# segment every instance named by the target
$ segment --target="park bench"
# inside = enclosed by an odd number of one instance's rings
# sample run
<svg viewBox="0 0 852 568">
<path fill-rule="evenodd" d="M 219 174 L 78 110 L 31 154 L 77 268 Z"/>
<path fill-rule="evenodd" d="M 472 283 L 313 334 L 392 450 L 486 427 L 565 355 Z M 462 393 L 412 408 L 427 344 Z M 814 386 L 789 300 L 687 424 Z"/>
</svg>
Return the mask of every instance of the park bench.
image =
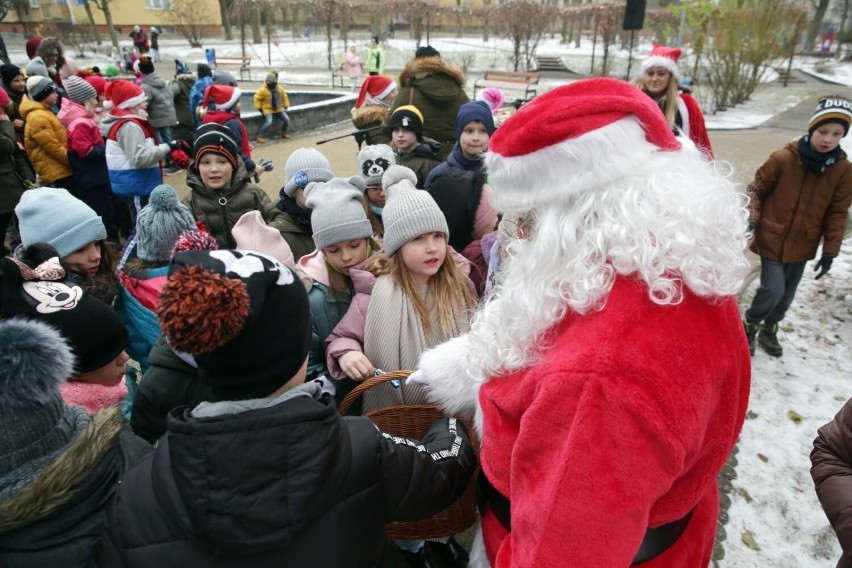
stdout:
<svg viewBox="0 0 852 568">
<path fill-rule="evenodd" d="M 215 68 L 227 70 L 235 69 L 239 71 L 240 76 L 240 80 L 245 80 L 244 74 L 248 73 L 248 80 L 251 81 L 251 57 L 216 57 L 215 62 Z"/>
<path fill-rule="evenodd" d="M 537 87 L 541 74 L 538 72 L 523 72 L 492 70 L 487 70 L 484 76 L 476 80 L 474 84 L 474 96 L 476 96 L 477 91 L 489 87 L 496 87 L 502 90 L 523 92 L 525 100 L 535 96 L 537 92 Z"/>
<path fill-rule="evenodd" d="M 332 71 L 332 88 L 333 88 L 339 85 L 341 88 L 345 88 L 349 86 L 347 83 L 349 80 L 343 69 L 338 68 Z"/>
</svg>

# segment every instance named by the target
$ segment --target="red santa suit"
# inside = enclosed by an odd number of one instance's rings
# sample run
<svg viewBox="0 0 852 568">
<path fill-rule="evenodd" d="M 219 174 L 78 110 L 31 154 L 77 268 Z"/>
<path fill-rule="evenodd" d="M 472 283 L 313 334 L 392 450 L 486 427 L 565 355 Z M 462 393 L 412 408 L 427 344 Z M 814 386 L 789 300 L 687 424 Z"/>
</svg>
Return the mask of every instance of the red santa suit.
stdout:
<svg viewBox="0 0 852 568">
<path fill-rule="evenodd" d="M 678 527 L 670 541 L 638 565 L 644 568 L 699 568 L 710 564 L 719 508 L 717 477 L 734 445 L 744 421 L 750 386 L 750 358 L 734 293 L 741 280 L 726 288 L 726 294 L 696 293 L 686 285 L 688 276 L 672 278 L 682 285 L 682 297 L 669 303 L 652 301 L 646 280 L 615 267 L 615 279 L 598 308 L 568 311 L 535 342 L 546 346 L 527 366 L 501 376 L 481 377 L 482 383 L 460 378 L 472 354 L 469 336 L 463 336 L 424 354 L 417 374 L 433 400 L 452 413 L 474 407 L 482 439 L 480 458 L 488 489 L 481 528 L 485 551 L 491 567 L 629 567 L 645 545 L 648 530 L 672 524 Z M 561 206 L 570 208 L 569 195 L 613 183 L 611 191 L 618 191 L 642 162 L 659 153 L 682 150 L 655 103 L 633 86 L 611 79 L 595 79 L 557 88 L 523 107 L 493 135 L 487 162 L 496 196 L 510 194 L 517 211 L 538 211 Z M 593 146 L 582 135 L 625 121 L 640 143 L 625 139 L 618 155 Z M 743 255 L 745 238 L 741 235 L 719 254 L 748 271 Z M 727 218 L 723 211 L 711 220 L 690 217 L 691 213 L 666 213 L 686 217 L 683 224 Z M 733 185 L 721 197 L 740 210 Z M 693 160 L 715 177 L 711 167 L 690 147 Z M 640 193 L 656 172 L 638 180 Z M 571 160 L 590 161 L 587 168 L 577 170 Z M 649 238 L 655 247 L 681 246 Z M 613 130 L 609 142 L 629 130 Z M 684 246 L 697 246 L 684 234 Z M 501 302 L 499 285 L 494 302 Z M 745 234 L 745 216 L 739 221 Z M 566 270 L 566 283 L 574 276 Z"/>
</svg>

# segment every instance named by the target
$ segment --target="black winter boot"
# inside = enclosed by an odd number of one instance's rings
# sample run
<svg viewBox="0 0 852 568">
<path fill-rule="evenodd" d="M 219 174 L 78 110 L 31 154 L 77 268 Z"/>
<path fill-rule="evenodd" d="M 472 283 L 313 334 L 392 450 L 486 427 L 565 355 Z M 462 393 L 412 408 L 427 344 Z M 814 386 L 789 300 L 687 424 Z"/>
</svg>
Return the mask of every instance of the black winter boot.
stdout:
<svg viewBox="0 0 852 568">
<path fill-rule="evenodd" d="M 754 356 L 755 352 L 756 340 L 756 336 L 758 332 L 758 324 L 749 322 L 744 319 L 743 322 L 748 343 L 750 355 Z"/>
<path fill-rule="evenodd" d="M 783 355 L 783 349 L 779 343 L 777 337 L 778 324 L 775 322 L 765 322 L 760 327 L 756 342 L 765 350 L 768 355 L 775 357 L 779 357 Z"/>
</svg>

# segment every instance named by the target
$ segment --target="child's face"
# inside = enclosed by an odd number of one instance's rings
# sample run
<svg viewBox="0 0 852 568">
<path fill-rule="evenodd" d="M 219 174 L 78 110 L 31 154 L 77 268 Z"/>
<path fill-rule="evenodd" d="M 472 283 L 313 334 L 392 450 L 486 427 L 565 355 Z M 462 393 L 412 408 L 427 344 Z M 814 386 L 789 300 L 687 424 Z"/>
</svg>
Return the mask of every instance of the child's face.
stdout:
<svg viewBox="0 0 852 568">
<path fill-rule="evenodd" d="M 643 73 L 644 81 L 646 90 L 653 95 L 662 95 L 668 87 L 669 82 L 671 78 L 671 72 L 661 67 L 651 67 Z"/>
<path fill-rule="evenodd" d="M 93 371 L 81 373 L 76 377 L 77 381 L 91 384 L 95 384 L 107 386 L 115 386 L 121 381 L 126 372 L 126 364 L 129 358 L 123 350 L 117 357 L 102 367 Z"/>
<path fill-rule="evenodd" d="M 409 153 L 414 150 L 417 144 L 417 137 L 415 133 L 409 130 L 407 130 L 401 127 L 396 127 L 393 131 L 393 140 L 398 151 L 402 153 Z"/>
<path fill-rule="evenodd" d="M 384 207 L 386 198 L 385 191 L 381 185 L 372 185 L 367 187 L 367 196 L 370 202 L 374 204 L 379 207 Z"/>
<path fill-rule="evenodd" d="M 49 106 L 55 105 L 58 101 L 59 94 L 54 90 L 52 93 L 42 100 L 42 104 Z"/>
<path fill-rule="evenodd" d="M 459 141 L 460 146 L 463 153 L 468 158 L 475 159 L 488 150 L 490 137 L 484 123 L 478 120 L 474 120 L 466 124 L 460 136 Z"/>
<path fill-rule="evenodd" d="M 426 286 L 430 278 L 436 274 L 445 260 L 447 252 L 447 243 L 445 234 L 441 232 L 434 232 L 420 235 L 405 243 L 400 249 L 402 261 L 415 283 L 420 286 Z"/>
<path fill-rule="evenodd" d="M 26 81 L 23 75 L 17 75 L 11 80 L 10 86 L 13 90 L 22 93 L 26 92 Z"/>
<path fill-rule="evenodd" d="M 324 248 L 323 251 L 329 263 L 335 268 L 340 271 L 348 274 L 350 268 L 364 261 L 367 257 L 367 239 L 357 239 L 350 241 L 346 241 L 329 246 Z"/>
<path fill-rule="evenodd" d="M 844 129 L 842 125 L 834 123 L 827 123 L 815 129 L 810 139 L 810 145 L 812 150 L 819 153 L 827 153 L 833 151 L 839 144 L 844 135 Z"/>
<path fill-rule="evenodd" d="M 197 166 L 203 185 L 212 189 L 220 189 L 229 185 L 233 174 L 233 166 L 225 157 L 220 154 L 209 152 L 202 156 Z"/>
<path fill-rule="evenodd" d="M 67 264 L 74 265 L 91 277 L 93 277 L 98 271 L 101 258 L 101 245 L 100 241 L 93 241 L 74 252 L 61 259 Z"/>
</svg>

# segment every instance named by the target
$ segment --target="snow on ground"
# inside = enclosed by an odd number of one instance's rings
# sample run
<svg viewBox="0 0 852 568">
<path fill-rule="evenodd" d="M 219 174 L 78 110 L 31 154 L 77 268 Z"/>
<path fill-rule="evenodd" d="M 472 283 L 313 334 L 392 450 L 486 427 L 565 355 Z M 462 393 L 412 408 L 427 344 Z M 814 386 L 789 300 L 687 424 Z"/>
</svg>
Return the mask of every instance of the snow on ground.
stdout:
<svg viewBox="0 0 852 568">
<path fill-rule="evenodd" d="M 782 358 L 771 358 L 758 347 L 753 360 L 752 388 L 748 416 L 739 441 L 738 464 L 728 521 L 725 559 L 719 564 L 721 568 L 792 568 L 833 566 L 840 555 L 840 548 L 817 499 L 809 472 L 809 456 L 817 429 L 832 419 L 852 393 L 852 234 L 848 234 L 843 245 L 844 251 L 835 261 L 829 274 L 817 281 L 813 270 L 814 262 L 809 263 L 793 304 L 780 328 L 779 337 L 785 351 Z M 747 308 L 759 283 L 755 280 L 741 295 L 742 310 Z M 751 549 L 742 538 L 749 531 L 760 550 Z"/>
</svg>

